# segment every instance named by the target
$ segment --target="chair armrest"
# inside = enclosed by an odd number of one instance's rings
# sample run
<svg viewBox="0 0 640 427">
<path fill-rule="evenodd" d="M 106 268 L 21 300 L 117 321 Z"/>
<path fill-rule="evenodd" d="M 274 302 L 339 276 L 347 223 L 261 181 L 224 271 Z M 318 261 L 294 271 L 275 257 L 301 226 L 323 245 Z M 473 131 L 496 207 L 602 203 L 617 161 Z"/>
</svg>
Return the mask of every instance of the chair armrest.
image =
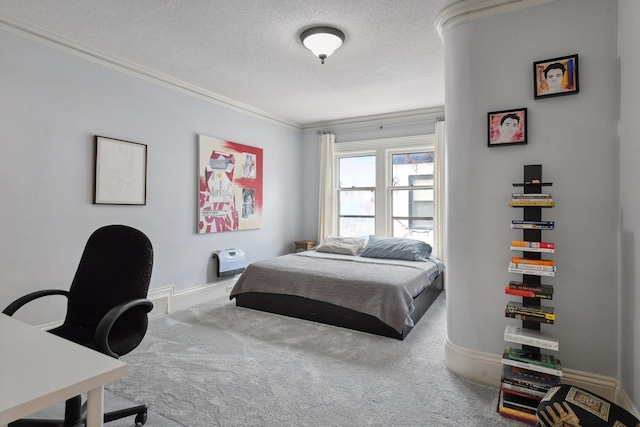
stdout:
<svg viewBox="0 0 640 427">
<path fill-rule="evenodd" d="M 19 298 L 10 304 L 4 309 L 3 314 L 11 316 L 19 309 L 26 304 L 32 301 L 41 297 L 53 295 L 62 295 L 68 298 L 69 291 L 64 290 L 51 289 L 47 290 L 36 291 Z"/>
<path fill-rule="evenodd" d="M 140 306 L 144 307 L 147 313 L 151 311 L 153 307 L 153 303 L 149 300 L 144 298 L 140 298 L 122 303 L 114 307 L 108 311 L 97 326 L 95 334 L 95 339 L 97 350 L 116 359 L 120 356 L 111 350 L 108 341 L 109 334 L 113 326 L 120 316 L 129 310 L 136 307 Z"/>
</svg>

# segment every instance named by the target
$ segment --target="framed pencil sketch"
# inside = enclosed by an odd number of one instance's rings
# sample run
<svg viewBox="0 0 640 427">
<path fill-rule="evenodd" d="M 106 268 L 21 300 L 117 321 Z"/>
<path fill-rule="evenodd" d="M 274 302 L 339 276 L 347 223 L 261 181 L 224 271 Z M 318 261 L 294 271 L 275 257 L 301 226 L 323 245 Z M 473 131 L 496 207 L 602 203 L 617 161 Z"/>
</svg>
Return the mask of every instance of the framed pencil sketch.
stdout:
<svg viewBox="0 0 640 427">
<path fill-rule="evenodd" d="M 146 205 L 147 145 L 143 144 L 108 138 L 100 136 L 95 136 L 95 157 L 94 204 L 135 205 Z"/>
<path fill-rule="evenodd" d="M 527 144 L 527 108 L 520 108 L 516 109 L 491 112 L 488 113 L 488 146 L 523 144 Z"/>
<path fill-rule="evenodd" d="M 534 83 L 534 99 L 575 94 L 579 93 L 578 60 L 578 54 L 539 61 L 533 63 Z"/>
</svg>

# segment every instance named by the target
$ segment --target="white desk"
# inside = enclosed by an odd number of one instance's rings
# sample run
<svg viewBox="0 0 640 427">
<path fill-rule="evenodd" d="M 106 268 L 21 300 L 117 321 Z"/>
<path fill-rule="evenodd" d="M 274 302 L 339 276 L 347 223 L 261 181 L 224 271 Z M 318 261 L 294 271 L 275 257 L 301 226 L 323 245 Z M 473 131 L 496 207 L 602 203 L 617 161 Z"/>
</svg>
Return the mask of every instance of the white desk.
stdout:
<svg viewBox="0 0 640 427">
<path fill-rule="evenodd" d="M 87 393 L 87 427 L 103 426 L 104 393 L 104 385 L 126 375 L 128 366 L 123 362 L 56 336 L 0 313 L 0 426 L 27 416 L 33 413 L 83 393 Z"/>
</svg>

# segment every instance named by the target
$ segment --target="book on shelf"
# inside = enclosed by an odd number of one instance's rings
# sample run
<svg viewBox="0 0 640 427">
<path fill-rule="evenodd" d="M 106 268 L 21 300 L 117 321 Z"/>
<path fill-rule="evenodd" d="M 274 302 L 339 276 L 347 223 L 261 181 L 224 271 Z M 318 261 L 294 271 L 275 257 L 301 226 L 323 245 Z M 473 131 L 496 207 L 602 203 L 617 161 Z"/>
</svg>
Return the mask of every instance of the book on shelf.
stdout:
<svg viewBox="0 0 640 427">
<path fill-rule="evenodd" d="M 519 183 L 512 183 L 513 188 L 514 187 L 523 187 L 529 185 L 549 186 L 554 185 L 550 182 L 543 182 L 539 179 L 532 179 L 530 180 L 525 180 L 525 182 Z"/>
<path fill-rule="evenodd" d="M 551 319 L 531 314 L 509 312 L 505 310 L 504 315 L 505 317 L 510 318 L 517 319 L 522 321 L 526 321 L 542 323 L 547 324 L 554 324 L 555 319 Z"/>
<path fill-rule="evenodd" d="M 546 391 L 550 388 L 561 383 L 561 377 L 559 376 L 531 370 L 509 365 L 503 364 L 502 375 L 502 382 L 529 388 L 533 390 L 542 391 Z"/>
<path fill-rule="evenodd" d="M 524 240 L 511 240 L 511 246 L 516 247 L 520 247 L 536 249 L 554 249 L 555 247 L 554 243 L 550 242 L 522 241 Z"/>
<path fill-rule="evenodd" d="M 539 391 L 533 390 L 528 388 L 515 385 L 509 383 L 501 382 L 500 387 L 501 391 L 505 391 L 513 394 L 517 394 L 521 395 L 525 397 L 532 397 L 541 399 L 546 395 L 546 391 Z"/>
<path fill-rule="evenodd" d="M 552 197 L 550 193 L 512 193 L 512 199 L 551 199 Z"/>
<path fill-rule="evenodd" d="M 535 410 L 533 412 L 524 409 L 505 401 L 504 396 L 503 398 L 504 391 L 501 391 L 500 393 L 497 410 L 500 415 L 506 418 L 512 419 L 520 421 L 527 423 L 531 425 L 535 425 L 538 421 Z"/>
<path fill-rule="evenodd" d="M 510 246 L 510 250 L 515 251 L 533 252 L 540 253 L 554 253 L 555 250 L 551 248 L 531 248 L 515 246 Z"/>
<path fill-rule="evenodd" d="M 553 271 L 544 271 L 528 269 L 522 269 L 510 266 L 508 269 L 509 272 L 514 273 L 530 275 L 543 276 L 551 277 L 555 276 L 555 272 Z"/>
<path fill-rule="evenodd" d="M 555 202 L 550 199 L 513 199 L 509 202 L 509 206 L 514 207 L 529 207 L 533 206 L 544 207 L 555 207 Z"/>
<path fill-rule="evenodd" d="M 555 262 L 554 260 L 544 259 L 531 259 L 519 257 L 511 257 L 511 263 L 518 264 L 536 265 L 551 266 L 555 266 Z"/>
<path fill-rule="evenodd" d="M 546 373 L 551 375 L 562 376 L 562 369 L 560 360 L 551 355 L 540 353 L 534 353 L 526 350 L 514 348 L 509 348 L 504 350 L 501 363 L 522 368 Z"/>
<path fill-rule="evenodd" d="M 511 301 L 507 303 L 506 312 L 513 313 L 528 314 L 545 318 L 551 320 L 555 320 L 555 313 L 553 307 L 545 306 L 532 306 L 524 305 L 522 302 Z"/>
<path fill-rule="evenodd" d="M 553 294 L 554 290 L 553 285 L 537 284 L 531 284 L 520 281 L 513 280 L 509 282 L 509 288 L 513 289 L 526 290 L 536 292 L 544 293 Z"/>
<path fill-rule="evenodd" d="M 524 297 L 534 298 L 549 299 L 549 300 L 553 299 L 553 293 L 547 293 L 538 291 L 512 288 L 508 284 L 505 288 L 505 294 Z"/>
<path fill-rule="evenodd" d="M 535 397 L 523 396 L 519 394 L 507 392 L 503 392 L 503 406 L 508 408 L 521 410 L 526 412 L 535 413 L 539 404 L 541 399 Z"/>
<path fill-rule="evenodd" d="M 555 276 L 556 266 L 537 266 L 525 265 L 510 263 L 508 270 L 509 272 L 522 274 L 542 276 L 548 276 L 550 277 Z"/>
<path fill-rule="evenodd" d="M 527 263 L 518 263 L 510 262 L 510 267 L 518 269 L 522 269 L 542 271 L 555 272 L 556 270 L 556 266 L 554 265 L 542 265 Z"/>
<path fill-rule="evenodd" d="M 506 325 L 504 333 L 504 340 L 510 342 L 551 350 L 558 351 L 559 345 L 557 338 L 550 336 L 539 331 L 524 328 L 513 325 Z"/>
<path fill-rule="evenodd" d="M 522 229 L 555 229 L 555 221 L 540 221 L 518 220 L 511 220 L 511 228 Z"/>
</svg>

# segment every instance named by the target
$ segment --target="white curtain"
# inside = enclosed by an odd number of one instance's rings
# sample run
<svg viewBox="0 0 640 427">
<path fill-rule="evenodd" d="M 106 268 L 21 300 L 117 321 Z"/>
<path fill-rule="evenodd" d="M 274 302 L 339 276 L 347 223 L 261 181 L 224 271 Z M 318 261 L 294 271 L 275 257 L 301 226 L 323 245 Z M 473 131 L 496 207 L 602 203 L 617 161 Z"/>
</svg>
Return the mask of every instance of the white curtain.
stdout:
<svg viewBox="0 0 640 427">
<path fill-rule="evenodd" d="M 333 189 L 334 163 L 334 154 L 335 136 L 331 133 L 321 132 L 319 135 L 320 159 L 319 172 L 319 213 L 318 236 L 318 242 L 320 242 L 327 236 L 337 234 L 336 214 L 334 208 L 334 193 Z"/>
<path fill-rule="evenodd" d="M 434 248 L 435 254 L 440 260 L 444 262 L 445 246 L 446 243 L 444 238 L 446 215 L 446 207 L 445 168 L 445 160 L 444 156 L 445 138 L 445 120 L 437 120 L 435 127 L 435 136 L 434 159 L 435 163 L 434 172 L 435 198 L 434 228 L 435 232 L 434 239 Z"/>
</svg>

